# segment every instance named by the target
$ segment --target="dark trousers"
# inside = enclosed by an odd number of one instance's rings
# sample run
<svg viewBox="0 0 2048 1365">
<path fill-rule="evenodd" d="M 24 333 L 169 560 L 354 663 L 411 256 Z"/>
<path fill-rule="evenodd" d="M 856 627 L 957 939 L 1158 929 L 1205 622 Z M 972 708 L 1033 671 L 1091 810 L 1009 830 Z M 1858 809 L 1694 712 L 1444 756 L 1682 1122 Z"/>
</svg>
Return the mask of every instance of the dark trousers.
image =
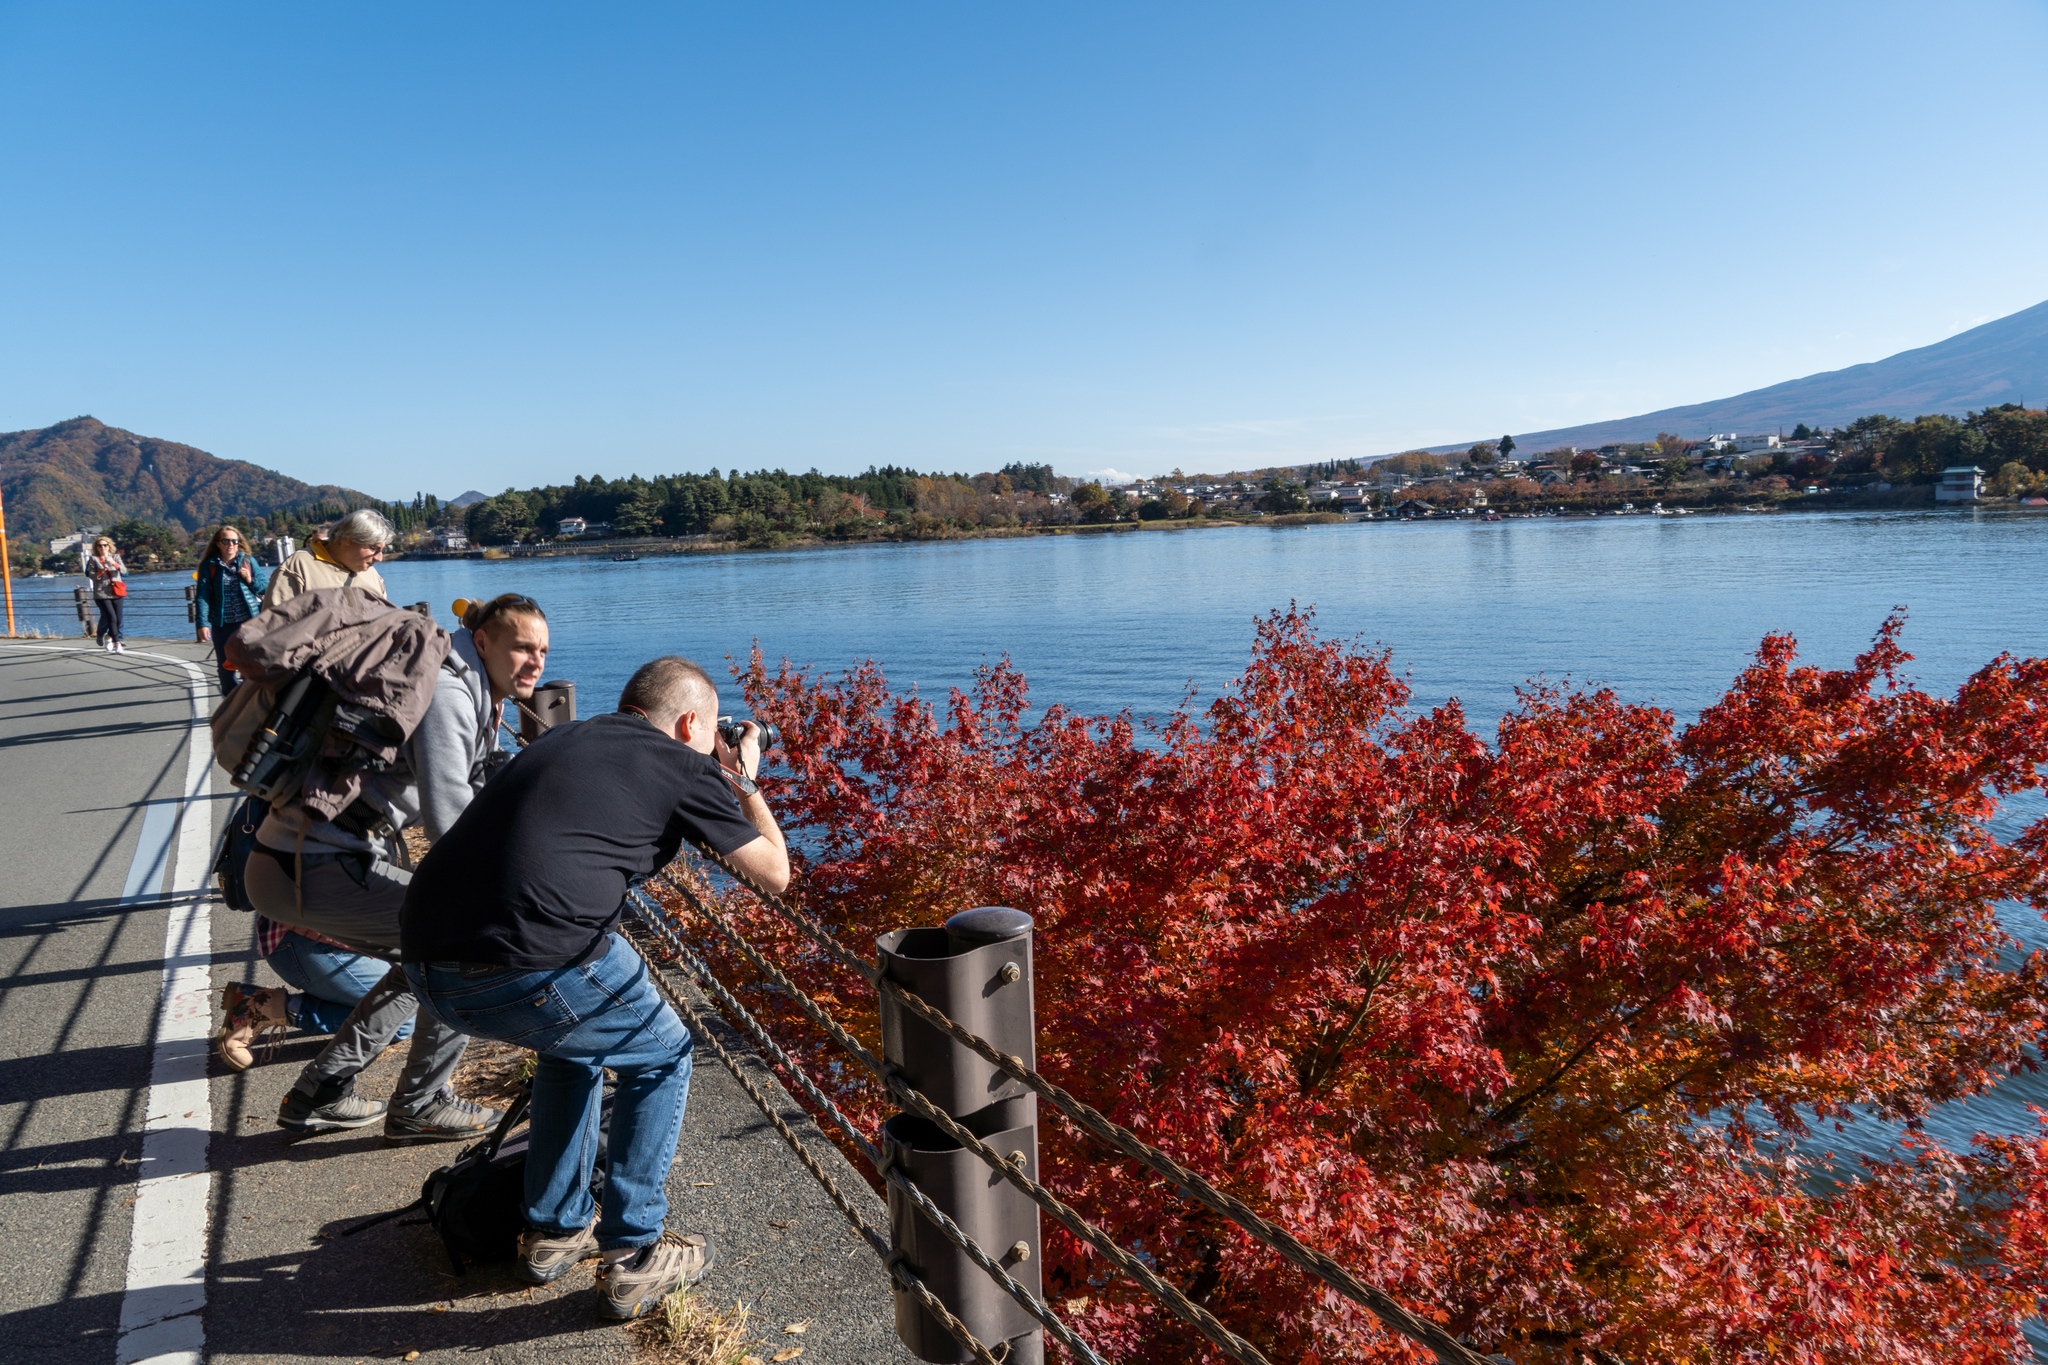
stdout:
<svg viewBox="0 0 2048 1365">
<path fill-rule="evenodd" d="M 238 621 L 212 627 L 211 631 L 219 679 L 219 686 L 222 696 L 226 695 L 235 688 L 239 681 L 237 673 L 225 663 L 225 649 L 229 641 L 244 622 Z"/>
<path fill-rule="evenodd" d="M 116 641 L 123 641 L 122 618 L 123 599 L 112 597 L 94 598 L 98 611 L 98 624 L 95 640 L 103 644 L 110 638 Z"/>
</svg>

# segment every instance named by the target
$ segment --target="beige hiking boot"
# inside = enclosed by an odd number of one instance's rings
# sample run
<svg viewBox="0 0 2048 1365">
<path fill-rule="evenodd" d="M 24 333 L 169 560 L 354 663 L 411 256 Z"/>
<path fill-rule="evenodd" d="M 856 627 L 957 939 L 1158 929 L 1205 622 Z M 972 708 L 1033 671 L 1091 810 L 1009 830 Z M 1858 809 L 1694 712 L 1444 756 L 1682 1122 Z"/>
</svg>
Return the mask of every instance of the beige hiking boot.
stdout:
<svg viewBox="0 0 2048 1365">
<path fill-rule="evenodd" d="M 226 1065 L 237 1071 L 248 1069 L 255 1062 L 255 1049 L 261 1040 L 274 1049 L 278 1040 L 290 1027 L 285 1008 L 287 992 L 277 988 L 261 988 L 241 983 L 231 983 L 223 989 L 223 1006 L 226 1018 L 216 1039 L 216 1050 Z"/>
<path fill-rule="evenodd" d="M 565 1274 L 583 1259 L 598 1254 L 597 1240 L 591 1228 L 587 1227 L 579 1232 L 565 1236 L 554 1236 L 529 1228 L 519 1235 L 516 1272 L 522 1279 L 535 1284 L 550 1283 Z"/>
<path fill-rule="evenodd" d="M 599 1269 L 600 1312 L 614 1319 L 632 1319 L 656 1307 L 669 1292 L 697 1283 L 709 1272 L 715 1261 L 715 1250 L 708 1236 L 697 1234 L 680 1235 L 665 1232 L 660 1239 L 626 1260 L 606 1264 Z"/>
</svg>

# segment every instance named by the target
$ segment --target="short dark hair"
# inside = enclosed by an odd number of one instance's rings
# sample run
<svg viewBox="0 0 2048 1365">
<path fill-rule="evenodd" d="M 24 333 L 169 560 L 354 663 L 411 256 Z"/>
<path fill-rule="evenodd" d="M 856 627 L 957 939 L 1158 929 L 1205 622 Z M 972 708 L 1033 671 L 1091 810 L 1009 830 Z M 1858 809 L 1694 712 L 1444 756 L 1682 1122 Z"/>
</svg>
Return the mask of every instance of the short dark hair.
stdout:
<svg viewBox="0 0 2048 1365">
<path fill-rule="evenodd" d="M 487 601 L 469 603 L 463 615 L 462 624 L 473 633 L 503 615 L 528 615 L 545 622 L 546 617 L 538 603 L 529 597 L 507 592 Z"/>
<path fill-rule="evenodd" d="M 667 731 L 672 729 L 677 719 L 694 705 L 716 705 L 717 688 L 706 671 L 696 663 L 681 656 L 670 655 L 657 658 L 641 666 L 630 678 L 620 698 L 619 711 L 637 710 L 659 729 Z"/>
</svg>

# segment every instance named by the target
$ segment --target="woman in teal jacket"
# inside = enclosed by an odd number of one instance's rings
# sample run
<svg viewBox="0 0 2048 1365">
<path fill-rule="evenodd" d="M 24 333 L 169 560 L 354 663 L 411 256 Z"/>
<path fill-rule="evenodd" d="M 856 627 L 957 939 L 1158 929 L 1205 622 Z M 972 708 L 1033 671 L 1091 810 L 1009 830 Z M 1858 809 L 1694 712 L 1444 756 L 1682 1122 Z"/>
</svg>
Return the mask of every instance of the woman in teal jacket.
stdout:
<svg viewBox="0 0 2048 1365">
<path fill-rule="evenodd" d="M 201 639 L 214 644 L 221 692 L 224 696 L 238 684 L 237 674 L 225 662 L 225 647 L 243 622 L 258 614 L 268 577 L 247 551 L 238 528 L 224 524 L 217 532 L 198 571 L 198 617 Z"/>
</svg>

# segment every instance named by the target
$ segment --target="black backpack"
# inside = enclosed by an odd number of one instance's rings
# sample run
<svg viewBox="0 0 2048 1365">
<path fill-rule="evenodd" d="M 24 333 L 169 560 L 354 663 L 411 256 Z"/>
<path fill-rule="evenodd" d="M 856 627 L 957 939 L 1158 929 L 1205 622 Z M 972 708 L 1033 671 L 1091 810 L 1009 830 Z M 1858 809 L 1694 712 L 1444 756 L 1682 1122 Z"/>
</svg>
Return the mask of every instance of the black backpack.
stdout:
<svg viewBox="0 0 2048 1365">
<path fill-rule="evenodd" d="M 510 1105 L 491 1136 L 463 1151 L 453 1164 L 438 1169 L 424 1181 L 419 1199 L 399 1209 L 380 1214 L 342 1232 L 347 1237 L 415 1210 L 424 1210 L 425 1217 L 414 1222 L 432 1225 L 442 1239 L 455 1275 L 465 1275 L 468 1265 L 508 1261 L 517 1256 L 517 1239 L 526 1226 L 523 1215 L 525 1168 L 531 1128 L 511 1133 L 525 1115 L 530 1101 L 530 1083 Z M 612 1094 L 606 1092 L 601 1103 L 599 1145 L 590 1180 L 593 1197 L 600 1193 L 604 1177 Z"/>
<path fill-rule="evenodd" d="M 248 861 L 256 845 L 256 831 L 269 813 L 269 802 L 252 794 L 243 801 L 229 821 L 214 869 L 222 901 L 228 908 L 252 914 L 255 908 L 248 898 L 244 883 Z"/>
</svg>

